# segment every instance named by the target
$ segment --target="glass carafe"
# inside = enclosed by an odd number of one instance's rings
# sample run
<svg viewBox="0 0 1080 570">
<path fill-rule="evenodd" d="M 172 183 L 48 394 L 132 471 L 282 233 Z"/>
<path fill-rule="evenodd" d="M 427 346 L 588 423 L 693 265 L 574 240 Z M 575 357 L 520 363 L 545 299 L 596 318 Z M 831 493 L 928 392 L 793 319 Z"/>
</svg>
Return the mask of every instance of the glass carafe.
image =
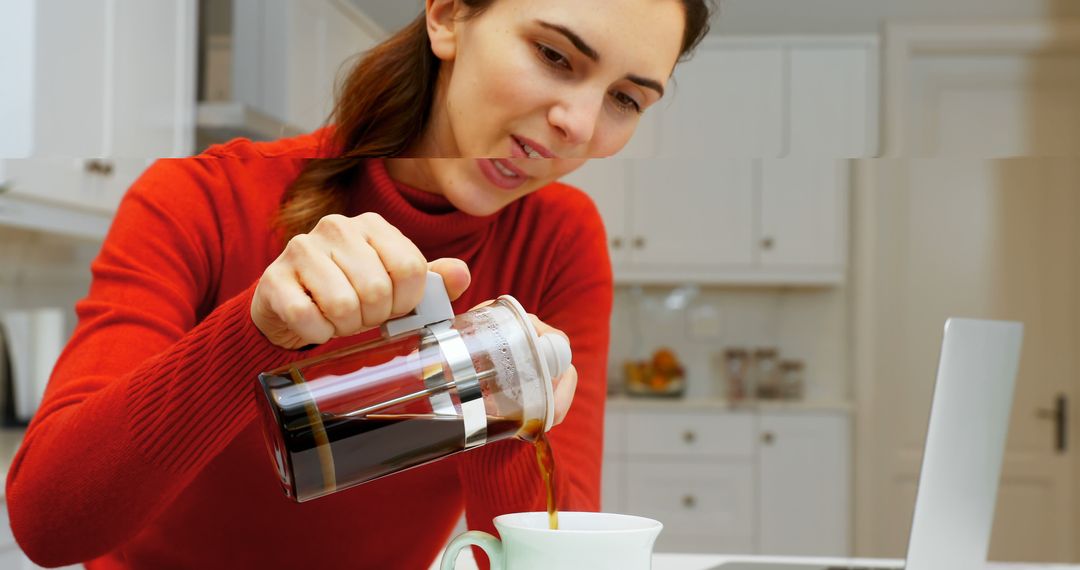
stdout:
<svg viewBox="0 0 1080 570">
<path fill-rule="evenodd" d="M 384 324 L 382 338 L 260 374 L 258 392 L 267 446 L 286 494 L 300 503 L 487 443 L 513 437 L 530 440 L 551 428 L 554 411 L 552 380 L 570 366 L 570 344 L 559 334 L 538 335 L 522 306 L 512 297 L 504 296 L 485 306 L 454 316 L 441 276 L 429 272 L 423 301 L 413 314 Z"/>
</svg>

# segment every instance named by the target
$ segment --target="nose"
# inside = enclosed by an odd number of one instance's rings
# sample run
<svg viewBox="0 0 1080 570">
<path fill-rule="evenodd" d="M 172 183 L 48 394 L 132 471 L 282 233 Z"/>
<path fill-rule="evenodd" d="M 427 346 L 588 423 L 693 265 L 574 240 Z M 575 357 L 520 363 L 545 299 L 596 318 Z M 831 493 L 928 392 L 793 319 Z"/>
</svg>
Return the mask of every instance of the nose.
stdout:
<svg viewBox="0 0 1080 570">
<path fill-rule="evenodd" d="M 564 144 L 571 146 L 577 146 L 586 144 L 592 140 L 602 110 L 606 91 L 598 95 L 594 90 L 579 89 L 569 91 L 554 104 L 550 108 L 548 114 L 549 124 L 554 128 Z"/>
</svg>

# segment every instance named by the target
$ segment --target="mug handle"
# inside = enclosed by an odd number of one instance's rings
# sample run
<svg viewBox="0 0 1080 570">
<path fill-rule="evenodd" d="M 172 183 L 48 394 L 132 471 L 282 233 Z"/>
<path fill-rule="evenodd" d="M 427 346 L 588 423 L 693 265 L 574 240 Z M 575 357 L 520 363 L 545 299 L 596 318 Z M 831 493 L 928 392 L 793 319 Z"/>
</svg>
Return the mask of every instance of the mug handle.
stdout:
<svg viewBox="0 0 1080 570">
<path fill-rule="evenodd" d="M 490 560 L 490 570 L 503 570 L 503 548 L 500 540 L 488 533 L 480 531 L 467 531 L 454 538 L 447 547 L 443 555 L 440 570 L 454 570 L 459 552 L 469 546 L 477 546 L 484 550 Z"/>
</svg>

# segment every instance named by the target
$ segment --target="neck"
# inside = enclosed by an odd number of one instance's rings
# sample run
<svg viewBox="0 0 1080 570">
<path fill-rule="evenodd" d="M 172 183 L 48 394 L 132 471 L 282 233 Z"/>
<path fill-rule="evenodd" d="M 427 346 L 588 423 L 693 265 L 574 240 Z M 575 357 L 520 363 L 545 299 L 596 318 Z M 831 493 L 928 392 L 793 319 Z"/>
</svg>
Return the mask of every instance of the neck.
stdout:
<svg viewBox="0 0 1080 570">
<path fill-rule="evenodd" d="M 435 181 L 431 173 L 429 159 L 423 158 L 387 158 L 385 163 L 388 174 L 393 180 L 414 188 L 438 195 L 443 195 L 440 186 Z"/>
</svg>

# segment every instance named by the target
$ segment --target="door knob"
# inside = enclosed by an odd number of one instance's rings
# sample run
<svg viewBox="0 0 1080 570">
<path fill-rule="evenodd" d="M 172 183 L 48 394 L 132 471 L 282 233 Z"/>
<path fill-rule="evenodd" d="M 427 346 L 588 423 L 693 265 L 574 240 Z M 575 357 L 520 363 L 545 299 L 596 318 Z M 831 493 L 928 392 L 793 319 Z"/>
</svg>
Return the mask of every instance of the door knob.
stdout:
<svg viewBox="0 0 1080 570">
<path fill-rule="evenodd" d="M 1036 410 L 1036 417 L 1052 421 L 1055 425 L 1055 449 L 1060 454 L 1064 454 L 1067 450 L 1068 415 L 1067 414 L 1067 398 L 1064 394 L 1060 394 L 1056 397 L 1054 408 L 1041 408 Z"/>
</svg>

